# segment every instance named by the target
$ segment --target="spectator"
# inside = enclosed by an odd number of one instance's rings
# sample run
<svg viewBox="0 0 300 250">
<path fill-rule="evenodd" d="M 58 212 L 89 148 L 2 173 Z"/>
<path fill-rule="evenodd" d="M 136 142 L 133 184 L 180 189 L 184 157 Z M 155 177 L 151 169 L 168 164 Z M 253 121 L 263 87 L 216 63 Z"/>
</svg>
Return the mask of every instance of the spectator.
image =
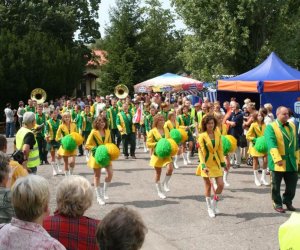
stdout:
<svg viewBox="0 0 300 250">
<path fill-rule="evenodd" d="M 59 183 L 56 196 L 57 210 L 52 216 L 45 218 L 43 226 L 49 233 L 53 237 L 59 241 L 68 249 L 88 250 L 97 249 L 97 246 L 95 236 L 97 226 L 100 221 L 84 216 L 85 211 L 92 205 L 93 194 L 91 185 L 84 177 L 78 176 L 69 176 Z"/>
<path fill-rule="evenodd" d="M 21 101 L 20 100 L 19 105 L 17 112 L 19 127 L 20 128 L 22 127 L 23 117 L 23 116 L 25 112 L 24 103 L 25 102 Z"/>
<path fill-rule="evenodd" d="M 11 185 L 9 184 L 10 178 L 9 174 L 10 176 L 9 158 L 5 153 L 1 152 L 0 153 L 0 223 L 8 223 L 10 222 L 12 217 L 15 216 L 14 210 L 11 203 L 11 193 L 9 188 L 7 188 Z"/>
<path fill-rule="evenodd" d="M 268 109 L 267 110 L 267 116 L 265 117 L 265 121 L 266 125 L 267 125 L 275 120 L 273 113 L 272 114 L 273 107 L 271 103 L 266 103 L 265 105 L 264 103 L 264 108 Z"/>
<path fill-rule="evenodd" d="M 126 207 L 121 207 L 114 209 L 104 217 L 102 221 L 98 226 L 96 235 L 97 241 L 101 250 L 136 250 L 141 249 L 147 232 L 147 229 L 142 219 L 138 213 L 133 210 Z"/>
<path fill-rule="evenodd" d="M 30 111 L 29 111 L 24 114 L 23 119 L 23 125 L 17 133 L 16 136 L 16 149 L 22 151 L 24 154 L 24 161 L 23 165 L 26 166 L 29 173 L 36 174 L 37 170 L 37 166 L 41 165 L 40 164 L 38 145 L 33 132 L 32 130 L 35 126 L 36 122 L 34 113 Z"/>
<path fill-rule="evenodd" d="M 12 175 L 10 183 L 10 187 L 13 186 L 17 178 L 27 176 L 28 174 L 27 170 L 20 164 L 16 161 L 12 160 L 10 160 L 9 165 L 11 168 Z M 0 152 L 6 153 L 7 151 L 7 141 L 5 137 L 6 136 L 0 135 Z"/>
<path fill-rule="evenodd" d="M 58 250 L 59 249 L 66 249 L 58 241 L 50 236 L 42 226 L 43 218 L 49 214 L 49 202 L 50 194 L 47 180 L 44 178 L 39 176 L 29 175 L 29 176 L 18 179 L 15 184 L 12 190 L 12 203 L 16 216 L 12 218 L 11 223 L 5 225 L 3 224 L 0 225 L 0 240 L 1 250 L 22 249 L 43 249 L 47 250 L 52 249 Z"/>
<path fill-rule="evenodd" d="M 243 136 L 245 137 L 243 134 L 243 126 L 242 128 L 243 122 L 243 115 L 241 111 L 240 112 L 240 107 L 238 103 L 234 101 L 231 101 L 230 104 L 231 112 L 232 110 L 231 114 L 226 121 L 226 123 L 229 127 L 228 134 L 233 136 L 237 139 L 238 143 L 238 146 L 234 154 L 235 156 L 235 164 L 234 168 L 236 168 L 240 167 L 241 161 L 241 146 L 246 146 L 241 144 L 243 144 Z M 244 138 L 246 143 L 247 144 L 246 138 Z M 232 165 L 233 163 L 233 157 L 232 159 Z"/>
<path fill-rule="evenodd" d="M 11 104 L 9 103 L 7 103 L 5 108 L 4 111 L 6 118 L 6 138 L 13 137 L 14 137 L 14 112 L 11 108 Z"/>
</svg>

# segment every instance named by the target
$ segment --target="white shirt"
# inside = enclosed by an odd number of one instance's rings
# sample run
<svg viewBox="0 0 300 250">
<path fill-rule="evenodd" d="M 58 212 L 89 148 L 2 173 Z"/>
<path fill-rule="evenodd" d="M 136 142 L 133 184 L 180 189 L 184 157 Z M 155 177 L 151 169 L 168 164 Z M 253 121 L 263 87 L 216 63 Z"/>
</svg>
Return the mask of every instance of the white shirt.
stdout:
<svg viewBox="0 0 300 250">
<path fill-rule="evenodd" d="M 6 121 L 7 123 L 11 123 L 14 122 L 14 112 L 10 109 L 12 108 L 7 108 L 9 107 L 5 108 L 4 113 L 5 111 Z"/>
</svg>

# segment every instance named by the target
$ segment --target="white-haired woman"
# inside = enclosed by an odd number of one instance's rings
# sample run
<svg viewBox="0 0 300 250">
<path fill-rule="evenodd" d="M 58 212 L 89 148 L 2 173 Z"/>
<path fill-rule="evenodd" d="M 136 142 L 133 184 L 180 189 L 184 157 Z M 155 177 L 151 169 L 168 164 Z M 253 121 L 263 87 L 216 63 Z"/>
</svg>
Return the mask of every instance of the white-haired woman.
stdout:
<svg viewBox="0 0 300 250">
<path fill-rule="evenodd" d="M 22 151 L 24 155 L 24 159 L 23 166 L 26 167 L 29 173 L 36 174 L 37 170 L 37 168 L 40 164 L 40 162 L 38 146 L 33 130 L 35 127 L 36 121 L 35 114 L 32 112 L 26 112 L 23 117 L 23 125 L 19 130 L 16 135 L 16 149 Z"/>
<path fill-rule="evenodd" d="M 16 216 L 12 218 L 11 223 L 7 224 L 0 224 L 0 245 L 1 250 L 20 249 L 53 249 L 57 250 L 61 249 L 65 249 L 65 247 L 55 239 L 50 236 L 42 226 L 43 220 L 49 213 L 49 203 L 50 195 L 48 183 L 46 179 L 40 176 L 32 175 L 28 175 L 28 176 L 20 178 L 16 181 L 12 189 L 12 204 L 14 208 Z"/>
<path fill-rule="evenodd" d="M 59 183 L 56 196 L 57 209 L 53 216 L 45 218 L 43 225 L 50 235 L 61 242 L 67 249 L 88 249 L 92 250 L 97 248 L 95 236 L 96 231 L 99 221 L 95 219 L 84 216 L 85 211 L 92 205 L 93 195 L 92 188 L 88 180 L 81 176 L 69 176 Z"/>
<path fill-rule="evenodd" d="M 57 141 L 61 141 L 61 139 L 65 136 L 70 134 L 73 132 L 77 132 L 76 124 L 72 123 L 71 120 L 71 114 L 68 112 L 64 112 L 62 116 L 62 122 L 57 131 L 55 140 Z M 61 145 L 58 151 L 58 155 L 63 157 L 65 174 L 66 176 L 69 175 L 73 174 L 74 169 L 75 165 L 75 158 L 77 154 L 77 150 L 69 151 L 64 150 L 62 146 Z M 70 162 L 69 160 L 70 157 Z"/>
</svg>

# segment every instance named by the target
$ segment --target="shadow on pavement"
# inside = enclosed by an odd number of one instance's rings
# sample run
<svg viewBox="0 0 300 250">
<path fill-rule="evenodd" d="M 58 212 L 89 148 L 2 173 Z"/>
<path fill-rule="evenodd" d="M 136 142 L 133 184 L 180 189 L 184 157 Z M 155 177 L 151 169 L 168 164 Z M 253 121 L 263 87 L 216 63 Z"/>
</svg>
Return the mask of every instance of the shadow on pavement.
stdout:
<svg viewBox="0 0 300 250">
<path fill-rule="evenodd" d="M 274 213 L 264 213 L 256 212 L 258 213 L 253 212 L 252 214 L 251 212 L 232 214 L 225 214 L 221 213 L 221 214 L 217 216 L 224 217 L 234 217 L 242 219 L 244 219 L 244 220 L 237 223 L 235 224 L 237 224 L 255 219 L 260 218 L 272 218 L 284 217 L 288 218 L 291 215 L 287 213 L 283 214 L 284 213 L 278 213 L 274 211 Z"/>
<path fill-rule="evenodd" d="M 244 192 L 251 193 L 261 194 L 265 194 L 270 193 L 270 186 L 262 186 L 260 187 L 254 188 L 250 188 L 236 189 L 232 189 L 229 191 L 234 192 L 242 192 L 240 193 Z"/>
<path fill-rule="evenodd" d="M 193 200 L 203 202 L 205 201 L 205 199 L 203 195 L 189 195 L 187 196 L 168 196 L 168 198 L 183 200 Z"/>
<path fill-rule="evenodd" d="M 124 169 L 114 169 L 114 171 L 122 171 L 128 173 L 130 173 L 136 171 L 149 171 L 149 170 L 154 172 L 153 168 L 149 167 L 150 168 L 129 168 L 131 167 Z"/>
<path fill-rule="evenodd" d="M 234 170 L 230 170 L 230 174 L 234 174 L 247 175 L 253 175 L 253 170 L 252 172 L 249 168 L 249 171 L 245 170 L 244 170 L 232 169 Z"/>
<path fill-rule="evenodd" d="M 167 200 L 141 200 L 143 201 L 139 201 L 123 202 L 110 202 L 110 204 L 116 204 L 129 206 L 128 205 L 134 206 L 140 208 L 150 208 L 163 206 L 173 204 L 179 204 L 179 202 Z"/>
</svg>

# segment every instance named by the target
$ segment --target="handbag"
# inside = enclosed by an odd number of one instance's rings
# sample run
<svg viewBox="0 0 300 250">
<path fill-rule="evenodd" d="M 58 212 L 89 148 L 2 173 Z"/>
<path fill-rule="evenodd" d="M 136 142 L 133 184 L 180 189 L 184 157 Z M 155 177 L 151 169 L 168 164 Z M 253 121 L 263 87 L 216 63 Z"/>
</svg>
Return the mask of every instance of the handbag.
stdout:
<svg viewBox="0 0 300 250">
<path fill-rule="evenodd" d="M 23 151 L 19 150 L 17 150 L 13 152 L 12 157 L 12 158 L 20 164 L 22 164 L 24 161 L 24 155 Z"/>
<path fill-rule="evenodd" d="M 242 148 L 248 147 L 247 146 L 247 140 L 245 135 L 244 134 L 240 136 L 239 135 L 238 142 L 238 146 Z"/>
</svg>

